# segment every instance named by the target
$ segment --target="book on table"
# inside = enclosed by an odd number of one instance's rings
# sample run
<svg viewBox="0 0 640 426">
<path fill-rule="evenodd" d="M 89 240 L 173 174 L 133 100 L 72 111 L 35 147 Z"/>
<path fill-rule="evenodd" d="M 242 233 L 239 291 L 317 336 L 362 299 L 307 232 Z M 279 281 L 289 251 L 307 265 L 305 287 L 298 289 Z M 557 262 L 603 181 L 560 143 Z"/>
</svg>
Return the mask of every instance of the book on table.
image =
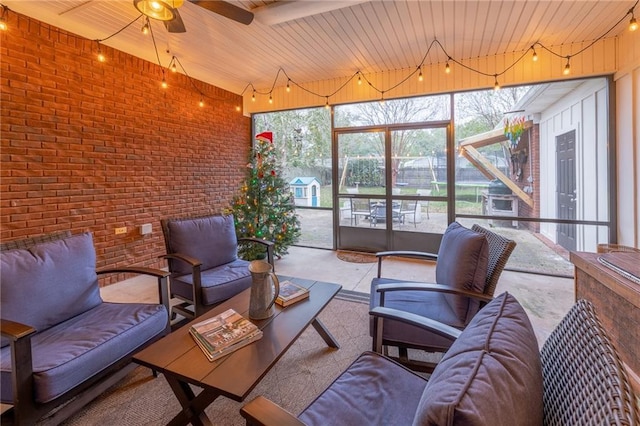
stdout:
<svg viewBox="0 0 640 426">
<path fill-rule="evenodd" d="M 210 361 L 216 360 L 261 338 L 263 333 L 256 325 L 232 309 L 229 309 L 222 313 L 206 320 L 196 323 L 190 327 L 189 332 Z"/>
<path fill-rule="evenodd" d="M 292 304 L 309 297 L 309 289 L 305 287 L 296 284 L 290 281 L 286 280 L 281 282 L 280 283 L 280 287 L 279 294 L 276 300 L 276 304 L 285 307 Z"/>
</svg>

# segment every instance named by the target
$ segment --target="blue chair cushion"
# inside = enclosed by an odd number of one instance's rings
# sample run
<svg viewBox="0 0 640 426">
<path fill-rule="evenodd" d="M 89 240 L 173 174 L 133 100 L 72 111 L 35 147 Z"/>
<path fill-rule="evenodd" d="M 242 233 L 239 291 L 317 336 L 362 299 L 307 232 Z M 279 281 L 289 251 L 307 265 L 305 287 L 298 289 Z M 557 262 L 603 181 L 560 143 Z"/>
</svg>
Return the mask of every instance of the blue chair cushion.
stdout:
<svg viewBox="0 0 640 426">
<path fill-rule="evenodd" d="M 170 253 L 181 253 L 197 259 L 202 263 L 201 270 L 206 270 L 237 260 L 237 238 L 235 230 L 234 219 L 232 215 L 225 216 L 212 216 L 188 219 L 177 219 L 169 221 L 167 225 L 170 236 Z M 172 272 L 176 274 L 188 274 L 192 271 L 190 266 L 183 262 L 175 261 L 172 265 Z"/>
<path fill-rule="evenodd" d="M 457 289 L 483 293 L 486 281 L 489 251 L 488 243 L 485 236 L 468 229 L 454 221 L 444 233 L 439 250 L 436 266 L 436 280 L 438 284 L 448 285 Z M 447 294 L 444 298 L 456 314 L 459 320 L 467 324 L 479 308 L 479 302 L 465 297 Z"/>
<path fill-rule="evenodd" d="M 391 360 L 373 352 L 365 352 L 358 358 L 320 395 L 297 417 L 307 425 L 325 426 L 331 424 L 338 424 L 346 426 L 375 425 L 406 425 L 411 423 L 422 393 L 427 383 L 426 379 Z M 333 423 L 328 419 L 339 419 L 339 423 Z"/>
<path fill-rule="evenodd" d="M 503 292 L 478 312 L 436 367 L 424 390 L 413 425 L 543 425 L 543 394 L 541 361 L 536 337 L 526 312 L 512 295 Z"/>
<path fill-rule="evenodd" d="M 96 256 L 91 233 L 85 233 L 54 241 L 41 243 L 29 249 L 15 249 L 2 252 L 0 256 L 1 265 L 0 308 L 2 318 L 26 324 L 41 332 L 68 319 L 83 313 L 102 303 L 96 271 Z M 7 346 L 8 340 L 3 339 L 2 346 Z"/>
<path fill-rule="evenodd" d="M 202 303 L 206 305 L 214 304 L 229 299 L 243 290 L 251 286 L 252 280 L 248 267 L 250 262 L 240 259 L 236 260 L 226 264 L 205 270 L 201 270 Z M 193 282 L 193 278 L 192 274 L 186 274 L 172 279 L 171 284 L 171 289 L 172 293 L 188 300 L 192 300 Z"/>
<path fill-rule="evenodd" d="M 36 334 L 32 338 L 32 348 L 35 400 L 41 404 L 52 400 L 70 390 L 102 370 L 126 356 L 156 336 L 165 332 L 168 319 L 168 313 L 163 305 L 122 303 L 103 303 L 90 310 L 80 314 L 58 325 Z M 11 352 L 8 346 L 0 351 L 0 378 L 1 402 L 12 403 L 13 393 L 11 375 Z"/>
<path fill-rule="evenodd" d="M 422 291 L 398 291 L 396 292 L 387 292 L 385 298 L 385 307 L 392 308 L 426 317 L 459 328 L 463 328 L 465 324 L 460 320 L 447 301 L 442 293 Z M 445 351 L 451 344 L 451 340 L 423 329 L 397 321 L 385 320 L 383 332 L 383 339 L 389 343 L 398 342 L 407 345 L 416 345 L 420 347 L 440 348 Z M 386 278 L 373 278 L 371 288 L 370 309 L 379 306 L 379 293 L 375 290 L 379 284 L 392 283 L 399 283 L 403 281 Z M 373 317 L 370 317 L 370 332 L 373 333 Z"/>
</svg>

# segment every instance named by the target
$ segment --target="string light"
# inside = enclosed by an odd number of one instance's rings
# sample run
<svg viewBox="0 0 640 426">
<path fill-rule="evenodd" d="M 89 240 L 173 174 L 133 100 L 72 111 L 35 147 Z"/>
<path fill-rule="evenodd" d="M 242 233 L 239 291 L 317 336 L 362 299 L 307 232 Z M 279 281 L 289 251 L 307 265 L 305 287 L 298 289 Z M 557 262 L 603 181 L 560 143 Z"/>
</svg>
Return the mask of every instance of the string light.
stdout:
<svg viewBox="0 0 640 426">
<path fill-rule="evenodd" d="M 205 104 L 203 99 L 201 97 L 199 103 L 199 107 L 202 107 L 200 108 L 204 107 Z"/>
<path fill-rule="evenodd" d="M 629 23 L 629 30 L 632 31 L 636 31 L 638 28 L 638 24 L 634 15 L 634 12 L 632 8 L 630 11 L 632 15 L 632 16 Z"/>
<path fill-rule="evenodd" d="M 147 35 L 149 32 L 150 31 L 149 22 L 148 18 L 147 18 L 142 28 L 141 29 L 142 34 Z"/>
<path fill-rule="evenodd" d="M 164 89 L 166 89 L 168 86 L 167 82 L 166 82 L 164 70 L 163 68 L 162 72 L 162 76 L 161 87 Z"/>
<path fill-rule="evenodd" d="M 563 56 L 568 60 L 563 70 L 563 74 L 567 75 L 571 73 L 570 60 L 571 56 L 576 56 L 591 47 L 597 42 L 601 40 L 626 18 L 626 16 L 631 15 L 629 23 L 629 31 L 635 31 L 639 28 L 634 13 L 635 6 L 638 4 L 638 0 L 635 5 L 626 13 L 624 17 L 602 35 L 594 40 L 578 52 L 568 56 Z M 111 35 L 102 39 L 96 39 L 98 46 L 97 59 L 101 62 L 105 62 L 107 57 L 102 53 L 100 42 L 109 39 L 123 31 L 145 15 L 141 14 L 135 19 Z M 451 71 L 450 61 L 456 63 L 469 71 L 484 75 L 491 75 L 463 64 L 455 60 L 451 56 L 447 55 L 447 60 L 445 66 L 445 73 L 449 74 Z M 10 9 L 6 6 L 0 4 L 2 11 L 0 15 L 0 30 L 7 30 L 7 25 L 6 15 Z M 162 66 L 160 62 L 155 41 L 149 19 L 145 17 L 146 21 L 142 28 L 142 32 L 146 34 L 147 30 L 151 34 L 158 59 L 158 65 Z M 534 47 L 536 44 L 553 54 L 560 57 L 560 55 L 538 42 L 530 47 L 533 52 L 532 61 L 538 61 L 538 55 Z M 369 85 L 381 94 L 381 98 L 380 103 L 385 104 L 384 91 L 374 86 L 371 82 L 367 80 Z M 292 84 L 300 85 L 287 76 L 287 82 L 286 89 L 289 93 Z M 494 89 L 498 90 L 500 87 L 497 77 L 505 72 L 494 74 Z M 447 53 L 441 43 L 436 39 L 430 44 L 429 51 L 434 44 L 438 44 L 445 54 Z M 176 59 L 174 55 L 170 68 L 173 72 L 177 72 Z M 418 80 L 423 82 L 422 63 L 418 68 Z M 163 67 L 163 76 L 161 86 L 164 88 L 168 88 Z M 274 85 L 269 92 L 269 103 L 273 104 L 273 98 L 272 94 L 276 81 L 274 81 Z M 358 85 L 362 85 L 362 73 L 357 71 L 357 81 Z M 508 70 L 522 60 L 523 55 L 506 68 Z M 328 96 L 315 93 L 303 88 L 304 90 L 313 95 L 321 96 L 325 96 L 328 104 Z M 257 90 L 253 88 L 252 101 L 256 102 L 256 96 Z M 406 80 L 406 79 L 387 90 L 394 89 Z M 254 87 L 250 82 L 243 91 L 241 95 L 246 91 L 249 86 Z M 182 67 L 185 74 L 190 80 L 193 86 L 193 82 L 191 78 Z M 344 88 L 345 84 L 335 91 L 332 95 Z M 281 67 L 277 74 L 285 71 Z M 202 106 L 203 102 L 202 97 L 200 103 Z M 239 110 L 240 106 L 235 108 Z M 425 59 L 429 52 L 428 50 Z"/>
<path fill-rule="evenodd" d="M 563 73 L 565 75 L 569 75 L 571 72 L 570 60 L 570 56 L 567 56 L 567 62 L 564 68 Z"/>
<path fill-rule="evenodd" d="M 8 28 L 8 26 L 6 18 L 6 14 L 8 9 L 7 6 L 2 5 L 2 13 L 0 16 L 0 31 L 6 31 Z"/>
<path fill-rule="evenodd" d="M 97 58 L 99 62 L 105 62 L 106 60 L 106 58 L 102 52 L 101 49 L 100 43 L 98 41 L 98 47 Z"/>
<path fill-rule="evenodd" d="M 327 95 L 325 105 L 326 110 L 327 109 L 331 108 L 330 107 L 329 102 L 329 98 Z"/>
</svg>

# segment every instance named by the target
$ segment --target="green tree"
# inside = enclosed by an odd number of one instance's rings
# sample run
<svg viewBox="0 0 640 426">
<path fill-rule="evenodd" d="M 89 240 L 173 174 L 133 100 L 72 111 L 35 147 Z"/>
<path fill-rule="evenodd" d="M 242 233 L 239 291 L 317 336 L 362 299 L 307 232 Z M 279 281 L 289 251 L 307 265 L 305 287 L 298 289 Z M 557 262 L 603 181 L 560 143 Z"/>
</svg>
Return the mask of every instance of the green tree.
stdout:
<svg viewBox="0 0 640 426">
<path fill-rule="evenodd" d="M 254 237 L 274 242 L 274 254 L 279 257 L 288 253 L 288 247 L 297 242 L 301 233 L 299 220 L 296 214 L 294 200 L 288 183 L 283 177 L 282 170 L 273 141 L 271 132 L 265 132 L 258 135 L 250 156 L 247 168 L 247 176 L 238 196 L 234 198 L 230 211 L 234 214 L 237 237 Z M 240 255 L 245 259 L 249 260 L 260 258 L 263 253 L 260 246 L 253 243 L 239 247 Z"/>
</svg>

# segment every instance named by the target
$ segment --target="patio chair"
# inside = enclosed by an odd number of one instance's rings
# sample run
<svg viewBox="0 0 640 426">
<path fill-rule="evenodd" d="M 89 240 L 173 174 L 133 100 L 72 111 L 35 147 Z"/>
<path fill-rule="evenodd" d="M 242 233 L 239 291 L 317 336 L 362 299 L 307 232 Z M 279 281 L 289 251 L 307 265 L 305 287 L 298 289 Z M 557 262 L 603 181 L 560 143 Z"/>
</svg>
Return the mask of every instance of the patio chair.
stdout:
<svg viewBox="0 0 640 426">
<path fill-rule="evenodd" d="M 254 238 L 245 238 L 237 239 L 233 215 L 213 215 L 193 218 L 162 219 L 161 222 L 167 254 L 161 257 L 167 259 L 170 274 L 170 285 L 171 297 L 179 298 L 183 302 L 172 307 L 172 318 L 177 313 L 188 319 L 200 316 L 211 308 L 250 287 L 252 282 L 248 261 L 238 258 L 238 242 L 263 245 L 267 261 L 273 266 L 273 242 Z"/>
<path fill-rule="evenodd" d="M 371 309 L 381 306 L 392 308 L 426 317 L 462 330 L 485 303 L 492 299 L 500 274 L 517 243 L 476 225 L 469 229 L 455 222 L 448 227 L 443 236 L 438 254 L 409 251 L 391 251 L 377 253 L 378 261 L 378 276 L 372 280 L 371 286 L 370 305 Z M 451 340 L 434 333 L 426 333 L 411 325 L 391 320 L 385 327 L 382 342 L 387 353 L 390 346 L 398 348 L 398 355 L 395 359 L 413 369 L 420 371 L 432 371 L 433 364 L 408 358 L 408 348 L 431 352 L 446 352 L 451 344 Z M 382 277 L 382 261 L 391 256 L 406 256 L 419 259 L 436 260 L 436 284 L 406 281 Z M 373 334 L 373 320 L 370 330 Z"/>
<path fill-rule="evenodd" d="M 431 196 L 432 190 L 428 189 L 419 189 L 415 192 L 420 196 L 422 196 L 426 197 Z M 422 200 L 421 203 L 421 208 L 424 208 L 424 210 L 427 216 L 427 219 L 430 219 L 429 214 L 429 200 Z"/>
<path fill-rule="evenodd" d="M 363 217 L 365 220 L 371 216 L 371 208 L 369 199 L 357 198 L 351 198 L 351 226 L 358 225 L 358 217 Z"/>
<path fill-rule="evenodd" d="M 401 205 L 399 212 L 400 223 L 405 225 L 407 216 L 413 216 L 414 227 L 417 227 L 416 218 L 418 204 L 418 200 L 402 200 Z"/>
</svg>

